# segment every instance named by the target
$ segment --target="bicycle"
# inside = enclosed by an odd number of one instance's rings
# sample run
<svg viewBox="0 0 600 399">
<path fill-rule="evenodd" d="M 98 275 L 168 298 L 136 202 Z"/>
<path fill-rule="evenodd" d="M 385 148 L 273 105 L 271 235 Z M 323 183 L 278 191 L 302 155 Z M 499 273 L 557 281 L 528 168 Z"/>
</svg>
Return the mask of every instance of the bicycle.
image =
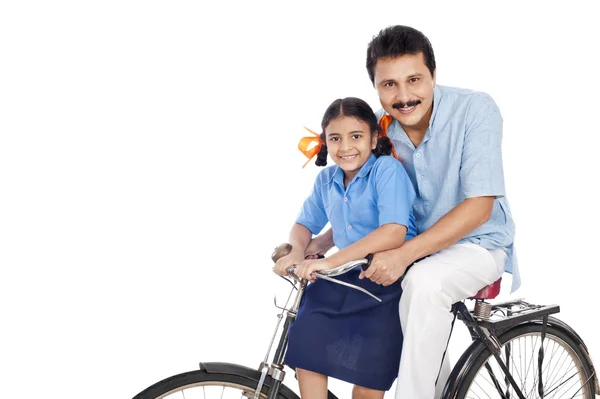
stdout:
<svg viewBox="0 0 600 399">
<path fill-rule="evenodd" d="M 485 398 L 580 398 L 593 399 L 600 390 L 597 377 L 588 349 L 579 335 L 567 324 L 552 316 L 560 311 L 559 305 L 534 305 L 520 299 L 493 304 L 486 301 L 496 297 L 500 291 L 501 278 L 468 299 L 476 302 L 470 311 L 464 301 L 455 303 L 452 308 L 454 320 L 459 319 L 467 326 L 473 340 L 454 366 L 443 391 L 442 399 Z M 169 377 L 152 385 L 136 395 L 133 399 L 194 398 L 231 398 L 299 399 L 298 395 L 283 384 L 285 373 L 283 363 L 288 341 L 288 329 L 294 320 L 308 282 L 297 278 L 291 268 L 288 280 L 293 286 L 286 305 L 281 307 L 274 303 L 281 311 L 265 357 L 257 369 L 236 364 L 215 362 L 199 364 L 199 369 Z M 335 269 L 314 273 L 318 277 L 362 291 L 375 300 L 380 299 L 362 288 L 338 280 L 334 278 L 358 267 L 368 269 L 372 256 L 345 264 Z M 289 244 L 283 244 L 276 248 L 272 256 L 274 262 L 290 250 Z M 268 359 L 283 319 L 285 319 L 276 350 L 269 363 Z M 297 291 L 291 307 L 287 307 L 293 292 Z M 328 399 L 338 399 L 333 393 L 328 390 Z"/>
</svg>

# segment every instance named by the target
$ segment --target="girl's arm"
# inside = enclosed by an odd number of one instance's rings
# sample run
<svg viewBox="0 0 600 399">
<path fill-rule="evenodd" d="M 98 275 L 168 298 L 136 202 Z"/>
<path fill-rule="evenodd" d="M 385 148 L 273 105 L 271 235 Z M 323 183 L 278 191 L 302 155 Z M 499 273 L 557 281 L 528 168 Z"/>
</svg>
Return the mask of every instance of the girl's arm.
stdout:
<svg viewBox="0 0 600 399">
<path fill-rule="evenodd" d="M 407 227 L 403 225 L 394 223 L 389 223 L 381 226 L 366 236 L 352 244 L 340 250 L 327 258 L 335 267 L 339 266 L 350 261 L 364 258 L 369 254 L 371 254 L 397 248 L 403 244 L 407 231 Z"/>
<path fill-rule="evenodd" d="M 381 226 L 363 238 L 347 247 L 324 259 L 310 260 L 305 260 L 299 264 L 296 273 L 299 277 L 315 282 L 315 277 L 311 275 L 313 271 L 332 269 L 348 262 L 364 258 L 369 254 L 384 251 L 398 247 L 403 244 L 407 231 L 407 227 L 403 225 L 394 223 L 388 223 Z"/>
<path fill-rule="evenodd" d="M 290 232 L 289 237 L 289 242 L 292 247 L 291 253 L 297 254 L 299 256 L 304 260 L 304 253 L 307 247 L 310 242 L 312 237 L 312 233 L 304 226 L 298 223 L 295 223 Z"/>
<path fill-rule="evenodd" d="M 289 235 L 289 243 L 292 247 L 292 248 L 289 254 L 278 259 L 273 269 L 275 273 L 281 276 L 285 276 L 287 273 L 287 269 L 291 266 L 299 264 L 305 260 L 304 252 L 310 241 L 313 234 L 304 226 L 298 223 L 295 223 L 292 228 Z"/>
</svg>

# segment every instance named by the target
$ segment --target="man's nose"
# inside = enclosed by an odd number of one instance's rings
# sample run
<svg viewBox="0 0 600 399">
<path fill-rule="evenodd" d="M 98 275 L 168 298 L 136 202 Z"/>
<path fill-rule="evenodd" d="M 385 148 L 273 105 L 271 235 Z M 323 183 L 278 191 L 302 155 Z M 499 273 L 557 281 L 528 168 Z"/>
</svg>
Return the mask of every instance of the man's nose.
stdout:
<svg viewBox="0 0 600 399">
<path fill-rule="evenodd" d="M 407 103 L 410 99 L 410 95 L 408 91 L 404 86 L 398 85 L 396 88 L 396 93 L 395 91 L 394 98 L 395 102 Z"/>
</svg>

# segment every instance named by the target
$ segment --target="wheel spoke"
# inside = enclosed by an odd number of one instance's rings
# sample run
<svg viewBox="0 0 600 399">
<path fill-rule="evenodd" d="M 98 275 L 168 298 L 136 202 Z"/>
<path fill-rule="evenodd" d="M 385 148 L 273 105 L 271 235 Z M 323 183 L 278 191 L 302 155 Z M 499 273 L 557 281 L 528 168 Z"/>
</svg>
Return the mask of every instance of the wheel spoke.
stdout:
<svg viewBox="0 0 600 399">
<path fill-rule="evenodd" d="M 540 349 L 542 345 L 541 332 L 535 330 L 536 326 L 528 326 L 529 332 L 518 333 L 503 344 L 499 359 L 504 363 L 525 397 L 529 399 L 539 399 L 538 386 L 540 379 L 543 383 L 544 399 L 580 398 L 593 399 L 593 377 L 586 375 L 586 360 L 581 358 L 571 344 L 565 341 L 551 330 L 547 330 L 543 343 L 543 357 L 541 365 L 537 364 L 540 357 Z M 505 399 L 518 397 L 496 359 L 486 351 L 488 358 L 477 370 L 472 370 L 468 390 L 464 393 L 465 398 Z"/>
<path fill-rule="evenodd" d="M 156 399 L 173 399 L 177 398 L 190 399 L 246 399 L 254 398 L 255 389 L 244 385 L 220 381 L 208 381 L 190 384 L 173 389 L 162 395 L 156 396 Z M 266 394 L 261 394 L 260 399 L 266 399 Z"/>
</svg>

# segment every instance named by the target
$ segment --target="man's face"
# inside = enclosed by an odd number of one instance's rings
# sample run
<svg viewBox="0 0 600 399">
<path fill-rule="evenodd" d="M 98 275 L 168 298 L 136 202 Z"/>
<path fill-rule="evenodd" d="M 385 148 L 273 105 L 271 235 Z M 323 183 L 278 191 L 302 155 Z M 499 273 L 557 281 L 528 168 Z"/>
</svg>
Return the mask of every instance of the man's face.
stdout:
<svg viewBox="0 0 600 399">
<path fill-rule="evenodd" d="M 423 53 L 413 54 L 407 54 L 393 58 L 383 58 L 378 60 L 374 68 L 375 85 L 382 107 L 394 118 L 398 120 L 405 130 L 418 130 L 424 133 L 429 125 L 433 101 L 433 89 L 435 85 L 435 70 L 433 77 L 425 64 Z"/>
</svg>

